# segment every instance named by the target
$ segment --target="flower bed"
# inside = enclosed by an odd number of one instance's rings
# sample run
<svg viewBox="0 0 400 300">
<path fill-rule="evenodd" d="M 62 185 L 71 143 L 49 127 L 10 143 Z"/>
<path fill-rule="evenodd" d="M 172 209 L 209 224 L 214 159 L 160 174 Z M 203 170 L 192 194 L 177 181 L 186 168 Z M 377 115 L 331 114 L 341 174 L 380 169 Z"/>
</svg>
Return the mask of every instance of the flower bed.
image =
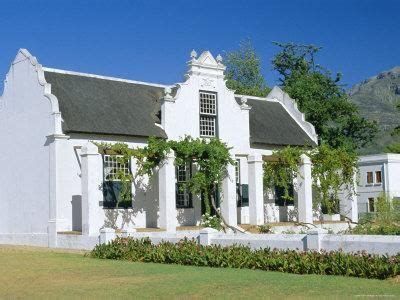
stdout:
<svg viewBox="0 0 400 300">
<path fill-rule="evenodd" d="M 400 254 L 391 257 L 374 255 L 362 253 L 347 254 L 342 252 L 301 252 L 290 250 L 272 250 L 268 249 L 252 250 L 248 247 L 238 246 L 223 247 L 214 245 L 208 246 L 199 245 L 195 240 L 183 240 L 176 244 L 165 242 L 155 245 L 148 239 L 118 238 L 110 243 L 98 245 L 91 251 L 90 256 L 96 258 L 125 260 L 132 261 L 174 264 L 200 266 L 256 269 L 302 274 L 339 275 L 357 277 L 383 279 L 400 275 Z"/>
</svg>

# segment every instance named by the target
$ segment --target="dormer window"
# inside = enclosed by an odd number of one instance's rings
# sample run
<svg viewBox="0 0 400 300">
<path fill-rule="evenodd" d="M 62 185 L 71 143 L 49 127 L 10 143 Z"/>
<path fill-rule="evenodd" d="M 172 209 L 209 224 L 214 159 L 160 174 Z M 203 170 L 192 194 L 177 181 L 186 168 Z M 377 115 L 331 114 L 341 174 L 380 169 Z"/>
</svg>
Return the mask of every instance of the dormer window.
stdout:
<svg viewBox="0 0 400 300">
<path fill-rule="evenodd" d="M 200 91 L 200 137 L 217 137 L 217 94 L 212 92 Z"/>
</svg>

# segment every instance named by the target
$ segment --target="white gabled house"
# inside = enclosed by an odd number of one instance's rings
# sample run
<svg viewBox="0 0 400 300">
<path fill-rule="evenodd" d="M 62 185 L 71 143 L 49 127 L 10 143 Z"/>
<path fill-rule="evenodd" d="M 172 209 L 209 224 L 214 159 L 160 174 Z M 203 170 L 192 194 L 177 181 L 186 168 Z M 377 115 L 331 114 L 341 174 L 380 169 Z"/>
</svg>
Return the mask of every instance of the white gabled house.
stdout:
<svg viewBox="0 0 400 300">
<path fill-rule="evenodd" d="M 190 168 L 176 170 L 171 155 L 152 178 L 132 184 L 133 200 L 124 208 L 116 209 L 112 174 L 119 167 L 128 172 L 135 168 L 133 160 L 129 167 L 116 164 L 115 157 L 101 154 L 92 142 L 124 142 L 133 147 L 144 146 L 149 136 L 176 140 L 188 135 L 195 137 L 218 137 L 232 148 L 231 153 L 238 165 L 228 167 L 229 176 L 224 180 L 220 197 L 220 210 L 230 225 L 245 224 L 260 224 L 287 219 L 274 192 L 263 191 L 263 162 L 271 159 L 272 151 L 287 145 L 312 146 L 318 143 L 313 126 L 307 122 L 292 99 L 276 86 L 266 98 L 238 95 L 226 87 L 224 75 L 225 67 L 220 56 L 215 59 L 208 50 L 198 56 L 193 50 L 184 83 L 169 85 L 155 84 L 47 68 L 43 67 L 27 50 L 21 49 L 12 64 L 5 81 L 3 94 L 0 99 L 0 138 L 1 144 L 0 167 L 0 235 L 8 235 L 10 240 L 22 240 L 32 244 L 47 244 L 52 247 L 57 246 L 57 237 L 61 232 L 81 231 L 83 235 L 98 236 L 100 229 L 106 227 L 132 228 L 159 227 L 173 232 L 179 226 L 199 224 L 202 213 L 202 206 L 199 197 L 181 192 L 175 188 L 189 176 Z M 303 156 L 295 194 L 296 217 L 303 222 L 312 223 L 311 164 L 307 157 Z"/>
</svg>

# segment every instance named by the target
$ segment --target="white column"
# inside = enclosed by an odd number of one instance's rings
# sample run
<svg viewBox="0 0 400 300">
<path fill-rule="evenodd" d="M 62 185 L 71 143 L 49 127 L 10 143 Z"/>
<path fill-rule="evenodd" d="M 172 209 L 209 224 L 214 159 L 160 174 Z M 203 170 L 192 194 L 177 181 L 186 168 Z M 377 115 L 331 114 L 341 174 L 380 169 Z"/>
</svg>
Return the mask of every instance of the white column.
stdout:
<svg viewBox="0 0 400 300">
<path fill-rule="evenodd" d="M 63 220 L 60 218 L 59 205 L 61 201 L 62 193 L 62 188 L 63 184 L 62 173 L 63 157 L 68 145 L 67 146 L 67 142 L 69 137 L 63 134 L 54 134 L 47 137 L 49 145 L 50 157 L 49 155 L 50 163 L 50 170 L 49 195 L 50 193 L 49 202 L 49 210 L 48 233 L 48 247 L 57 247 L 57 232 L 64 229 L 63 225 Z"/>
<path fill-rule="evenodd" d="M 201 222 L 202 214 L 202 205 L 201 196 L 197 194 L 192 194 L 192 201 L 194 213 L 193 215 L 194 219 L 194 224 L 195 226 L 199 226 Z M 198 165 L 195 163 L 193 163 L 192 168 L 192 176 L 195 176 L 198 171 Z"/>
<path fill-rule="evenodd" d="M 235 166 L 230 164 L 227 167 L 227 175 L 224 179 L 222 183 L 222 196 L 220 200 L 220 205 L 221 213 L 227 223 L 231 226 L 237 226 L 237 214 L 236 191 L 235 168 Z"/>
<path fill-rule="evenodd" d="M 102 160 L 101 156 L 98 152 L 98 148 L 93 143 L 89 142 L 81 149 L 81 168 L 82 202 L 82 232 L 84 235 L 95 236 L 99 236 L 99 231 L 103 224 L 103 214 L 100 202 L 103 201 L 103 196 L 101 188 L 103 180 Z"/>
<path fill-rule="evenodd" d="M 311 169 L 312 167 L 310 158 L 302 153 L 301 158 L 301 162 L 299 170 L 298 183 L 298 214 L 299 222 L 306 223 L 313 223 L 312 198 L 312 178 Z"/>
<path fill-rule="evenodd" d="M 249 175 L 248 179 L 249 189 L 249 218 L 250 224 L 255 225 L 259 225 L 264 224 L 264 206 L 263 183 L 263 164 L 262 155 L 258 154 L 248 156 L 248 171 Z"/>
<path fill-rule="evenodd" d="M 164 229 L 168 232 L 175 232 L 177 224 L 176 199 L 176 182 L 175 167 L 174 163 L 175 157 L 173 152 L 168 153 L 166 158 L 162 164 L 159 170 L 159 227 Z"/>
<path fill-rule="evenodd" d="M 358 222 L 358 212 L 357 181 L 357 174 L 355 171 L 353 182 L 353 187 L 348 187 L 343 189 L 342 194 L 340 198 L 341 201 L 340 206 L 341 214 L 346 216 L 348 218 L 353 222 Z"/>
</svg>

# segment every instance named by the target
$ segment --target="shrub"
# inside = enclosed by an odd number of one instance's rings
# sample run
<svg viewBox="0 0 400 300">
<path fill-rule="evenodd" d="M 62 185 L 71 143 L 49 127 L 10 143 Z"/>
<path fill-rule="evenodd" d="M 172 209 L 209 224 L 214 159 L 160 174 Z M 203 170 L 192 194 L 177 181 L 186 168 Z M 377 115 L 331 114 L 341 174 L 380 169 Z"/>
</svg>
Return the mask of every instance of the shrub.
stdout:
<svg viewBox="0 0 400 300">
<path fill-rule="evenodd" d="M 208 213 L 206 213 L 202 215 L 201 224 L 202 225 L 200 226 L 213 228 L 219 231 L 222 230 L 223 226 L 222 220 L 216 215 L 211 215 Z"/>
<path fill-rule="evenodd" d="M 258 227 L 258 231 L 261 233 L 273 233 L 272 228 L 272 226 L 268 224 L 262 224 L 264 225 L 259 225 Z"/>
<path fill-rule="evenodd" d="M 374 255 L 363 252 L 347 254 L 340 251 L 334 252 L 302 252 L 291 250 L 274 250 L 266 249 L 252 250 L 248 247 L 236 245 L 225 247 L 216 245 L 206 246 L 199 245 L 197 241 L 184 239 L 177 243 L 163 242 L 157 245 L 152 244 L 149 239 L 118 238 L 109 243 L 98 245 L 91 251 L 90 256 L 95 258 L 128 260 L 129 261 L 161 263 L 200 266 L 256 269 L 301 274 L 339 275 L 357 277 L 383 279 L 400 275 L 400 254 L 391 257 Z"/>
<path fill-rule="evenodd" d="M 350 230 L 349 229 L 349 233 L 354 234 L 358 234 L 377 235 L 400 235 L 400 226 L 395 224 L 384 224 L 376 223 L 378 224 L 366 222 L 368 223 L 361 223 L 359 224 L 354 228 Z"/>
<path fill-rule="evenodd" d="M 360 234 L 383 235 L 400 235 L 400 205 L 399 200 L 392 199 L 383 193 L 377 198 L 376 205 L 377 213 L 369 213 L 364 215 L 360 220 L 358 225 L 354 228 L 348 231 L 349 233 Z"/>
</svg>

